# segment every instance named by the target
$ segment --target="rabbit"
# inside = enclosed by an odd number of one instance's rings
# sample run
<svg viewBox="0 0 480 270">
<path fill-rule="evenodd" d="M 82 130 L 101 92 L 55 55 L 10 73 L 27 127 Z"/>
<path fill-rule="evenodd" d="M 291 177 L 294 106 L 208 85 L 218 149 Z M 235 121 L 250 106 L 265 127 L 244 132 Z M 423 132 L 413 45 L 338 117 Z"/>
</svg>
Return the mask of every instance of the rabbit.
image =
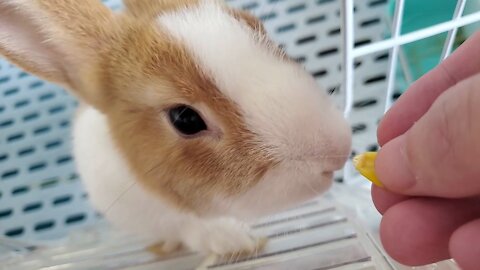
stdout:
<svg viewBox="0 0 480 270">
<path fill-rule="evenodd" d="M 163 252 L 170 252 L 180 246 L 198 253 L 228 254 L 253 251 L 258 248 L 259 237 L 254 235 L 248 224 L 261 217 L 285 210 L 312 199 L 327 191 L 331 185 L 334 171 L 341 169 L 349 156 L 351 144 L 351 130 L 342 113 L 309 73 L 270 38 L 261 21 L 246 11 L 233 8 L 221 0 L 126 0 L 122 11 L 113 11 L 97 0 L 0 0 L 0 54 L 12 63 L 26 71 L 66 89 L 79 100 L 80 104 L 75 115 L 72 134 L 75 163 L 92 205 L 113 227 L 149 240 Z"/>
</svg>

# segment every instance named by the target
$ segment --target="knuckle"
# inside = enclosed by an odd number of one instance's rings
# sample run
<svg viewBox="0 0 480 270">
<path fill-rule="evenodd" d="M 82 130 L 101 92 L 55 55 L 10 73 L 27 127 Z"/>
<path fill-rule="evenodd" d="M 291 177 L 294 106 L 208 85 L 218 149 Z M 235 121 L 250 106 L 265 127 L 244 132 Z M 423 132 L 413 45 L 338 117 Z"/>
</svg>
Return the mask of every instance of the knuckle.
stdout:
<svg viewBox="0 0 480 270">
<path fill-rule="evenodd" d="M 440 157 L 444 157 L 451 153 L 452 147 L 456 143 L 456 139 L 454 135 L 455 126 L 455 122 L 452 121 L 452 117 L 450 109 L 450 104 L 447 102 L 441 102 L 440 108 L 438 116 L 438 123 L 434 127 L 433 134 L 437 134 L 437 138 L 436 143 L 438 143 L 438 146 L 441 151 L 440 153 Z"/>
</svg>

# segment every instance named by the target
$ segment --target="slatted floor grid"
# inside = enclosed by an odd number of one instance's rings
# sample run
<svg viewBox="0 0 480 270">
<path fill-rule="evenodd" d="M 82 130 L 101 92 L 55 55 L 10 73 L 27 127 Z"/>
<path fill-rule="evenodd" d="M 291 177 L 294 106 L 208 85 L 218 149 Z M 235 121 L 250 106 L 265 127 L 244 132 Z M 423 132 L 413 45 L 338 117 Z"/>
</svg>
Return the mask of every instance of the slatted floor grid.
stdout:
<svg viewBox="0 0 480 270">
<path fill-rule="evenodd" d="M 387 265 L 368 243 L 363 237 L 349 218 L 334 204 L 327 200 L 320 201 L 316 200 L 294 209 L 260 221 L 253 226 L 254 234 L 260 236 L 267 236 L 269 240 L 265 249 L 253 256 L 241 258 L 239 257 L 211 258 L 192 253 L 179 253 L 167 258 L 160 259 L 145 251 L 145 245 L 140 241 L 118 232 L 113 232 L 106 229 L 102 230 L 79 233 L 78 238 L 87 239 L 64 247 L 39 251 L 33 256 L 11 259 L 11 264 L 2 264 L 3 269 L 49 269 L 54 266 L 60 269 L 128 269 L 132 270 L 163 269 L 304 269 L 340 269 L 347 266 L 351 269 L 376 269 L 375 265 Z"/>
</svg>

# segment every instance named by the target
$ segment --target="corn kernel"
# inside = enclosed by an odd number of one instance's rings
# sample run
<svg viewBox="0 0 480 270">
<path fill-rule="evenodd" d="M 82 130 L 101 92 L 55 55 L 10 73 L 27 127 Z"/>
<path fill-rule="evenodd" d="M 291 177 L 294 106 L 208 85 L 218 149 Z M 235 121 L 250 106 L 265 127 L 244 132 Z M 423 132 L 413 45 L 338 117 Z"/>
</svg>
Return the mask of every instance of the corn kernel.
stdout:
<svg viewBox="0 0 480 270">
<path fill-rule="evenodd" d="M 357 171 L 362 175 L 368 180 L 372 182 L 375 185 L 379 187 L 383 187 L 383 185 L 377 177 L 375 173 L 375 160 L 377 156 L 377 152 L 367 152 L 362 154 L 358 155 L 353 159 L 353 163 Z"/>
</svg>

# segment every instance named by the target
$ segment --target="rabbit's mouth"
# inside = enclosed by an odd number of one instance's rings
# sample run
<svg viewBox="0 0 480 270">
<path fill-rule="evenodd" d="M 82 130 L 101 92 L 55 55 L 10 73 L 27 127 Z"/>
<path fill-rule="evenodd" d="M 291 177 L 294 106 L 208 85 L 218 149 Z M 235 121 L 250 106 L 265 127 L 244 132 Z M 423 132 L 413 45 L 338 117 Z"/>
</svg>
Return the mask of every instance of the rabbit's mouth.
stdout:
<svg viewBox="0 0 480 270">
<path fill-rule="evenodd" d="M 333 178 L 334 171 L 333 173 L 333 171 L 326 171 L 328 172 L 323 172 L 322 175 L 323 177 L 328 178 Z"/>
<path fill-rule="evenodd" d="M 217 210 L 225 215 L 234 216 L 240 219 L 250 221 L 263 216 L 272 214 L 290 208 L 324 194 L 330 187 L 333 181 L 334 170 L 327 168 L 323 168 L 322 163 L 317 161 L 308 162 L 304 161 L 290 161 L 279 162 L 275 167 L 267 171 L 257 184 L 244 193 L 217 199 L 222 203 L 216 203 Z"/>
<path fill-rule="evenodd" d="M 314 177 L 323 179 L 332 177 L 335 171 L 342 169 L 348 157 L 339 157 L 332 160 L 324 158 L 315 160 L 311 159 L 293 159 L 285 160 L 276 164 L 273 170 L 278 170 L 283 171 L 282 175 L 290 175 L 300 180 L 300 182 L 302 178 L 309 178 Z"/>
</svg>

